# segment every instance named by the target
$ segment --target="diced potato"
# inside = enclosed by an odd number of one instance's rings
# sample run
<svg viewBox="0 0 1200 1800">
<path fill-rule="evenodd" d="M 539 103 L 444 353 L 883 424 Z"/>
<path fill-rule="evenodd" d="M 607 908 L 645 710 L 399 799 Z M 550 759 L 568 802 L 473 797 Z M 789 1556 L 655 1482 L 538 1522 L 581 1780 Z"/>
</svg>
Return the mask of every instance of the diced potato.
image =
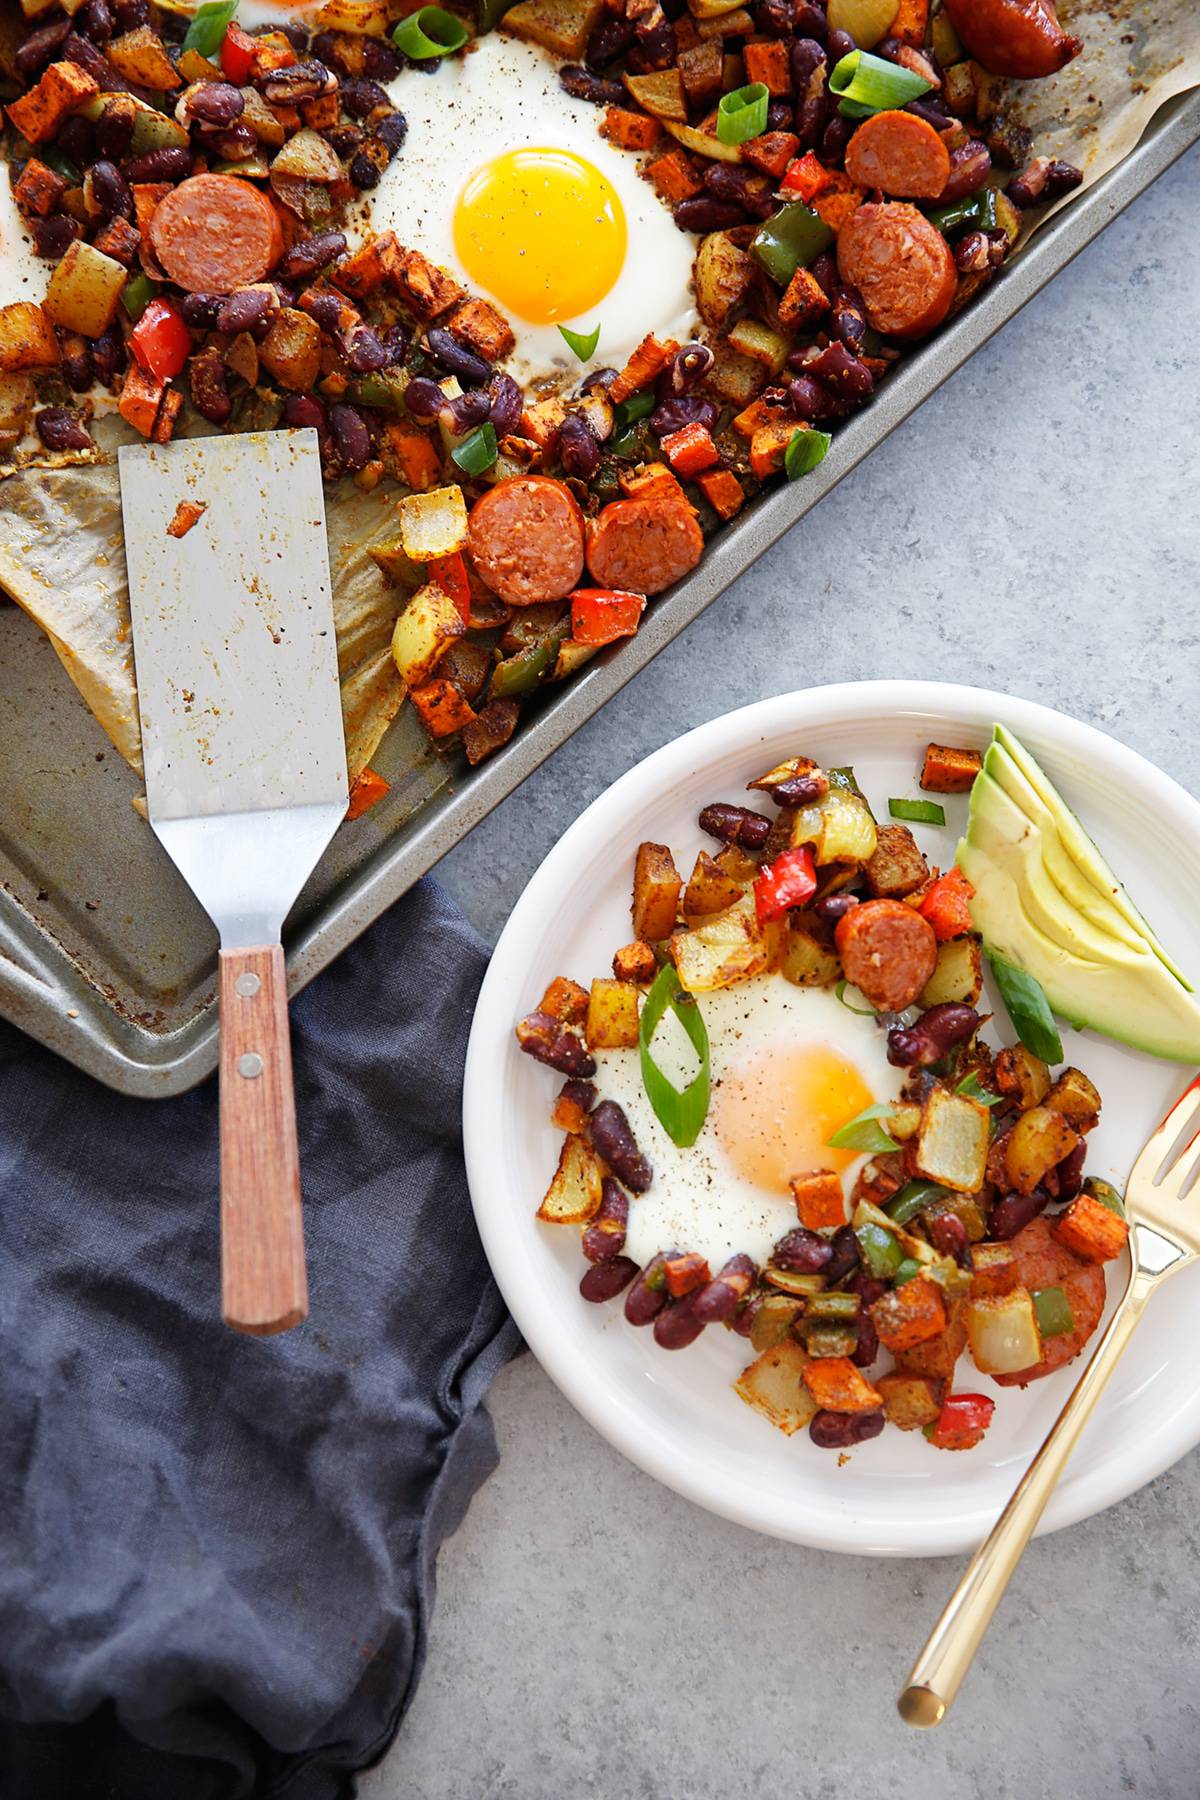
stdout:
<svg viewBox="0 0 1200 1800">
<path fill-rule="evenodd" d="M 313 318 L 295 308 L 283 307 L 276 316 L 265 339 L 258 348 L 261 364 L 283 388 L 298 391 L 306 391 L 314 386 L 320 373 L 321 357 L 321 331 Z"/>
<path fill-rule="evenodd" d="M 933 974 L 919 997 L 918 1005 L 925 1010 L 951 1001 L 974 1006 L 980 997 L 983 985 L 981 944 L 977 937 L 970 935 L 940 943 Z"/>
<path fill-rule="evenodd" d="M 683 896 L 683 913 L 688 920 L 720 912 L 737 902 L 743 895 L 743 886 L 721 870 L 714 859 L 702 851 L 698 855 Z"/>
<path fill-rule="evenodd" d="M 881 1395 L 848 1357 L 826 1357 L 807 1362 L 802 1372 L 804 1381 L 818 1408 L 844 1413 L 857 1414 L 877 1410 L 882 1404 Z"/>
<path fill-rule="evenodd" d="M 41 305 L 33 302 L 19 301 L 0 308 L 0 372 L 16 375 L 28 370 L 56 367 L 60 359 L 59 345 L 51 323 Z"/>
<path fill-rule="evenodd" d="M 945 1305 L 940 1290 L 932 1280 L 922 1274 L 883 1294 L 871 1309 L 871 1316 L 881 1343 L 894 1354 L 910 1349 L 942 1334 L 946 1325 Z"/>
<path fill-rule="evenodd" d="M 1007 1374 L 1034 1367 L 1042 1359 L 1042 1342 L 1032 1297 L 1024 1287 L 1015 1287 L 1009 1293 L 973 1298 L 966 1303 L 965 1320 L 971 1356 L 982 1373 Z"/>
<path fill-rule="evenodd" d="M 33 405 L 34 389 L 31 377 L 25 374 L 10 374 L 0 373 L 0 434 L 11 441 L 20 437 L 28 426 Z"/>
<path fill-rule="evenodd" d="M 682 881 L 668 846 L 646 842 L 639 846 L 635 862 L 632 911 L 634 933 L 638 939 L 653 943 L 668 938 L 676 925 Z"/>
<path fill-rule="evenodd" d="M 802 1347 L 791 1337 L 785 1337 L 781 1342 L 767 1349 L 744 1370 L 734 1386 L 740 1398 L 765 1416 L 769 1422 L 789 1436 L 808 1425 L 818 1408 L 802 1379 L 808 1359 Z"/>
<path fill-rule="evenodd" d="M 155 92 L 166 92 L 182 85 L 182 78 L 168 55 L 163 40 L 150 25 L 142 25 L 111 40 L 105 47 L 105 54 L 121 76 L 132 83 Z"/>
<path fill-rule="evenodd" d="M 923 1109 L 918 1103 L 899 1105 L 886 1121 L 886 1129 L 889 1135 L 900 1142 L 905 1142 L 910 1138 L 914 1137 L 920 1128 L 923 1116 Z"/>
<path fill-rule="evenodd" d="M 977 1243 L 972 1251 L 971 1299 L 1008 1294 L 1017 1284 L 1017 1260 L 1008 1243 Z"/>
<path fill-rule="evenodd" d="M 645 985 L 652 983 L 658 972 L 658 963 L 651 945 L 641 941 L 636 941 L 619 949 L 613 956 L 613 972 L 617 981 Z"/>
<path fill-rule="evenodd" d="M 624 74 L 623 79 L 625 87 L 637 102 L 651 115 L 660 119 L 686 123 L 688 111 L 682 77 L 677 67 L 641 75 Z"/>
<path fill-rule="evenodd" d="M 424 580 L 424 570 L 409 557 L 398 537 L 370 546 L 370 555 L 388 581 L 414 592 L 421 586 Z"/>
<path fill-rule="evenodd" d="M 325 0 L 312 16 L 311 27 L 314 31 L 337 31 L 358 36 L 385 37 L 395 23 L 397 10 L 393 0 Z"/>
<path fill-rule="evenodd" d="M 766 379 L 766 372 L 762 365 L 749 358 L 740 355 L 726 343 L 718 340 L 712 347 L 714 351 L 714 362 L 706 381 L 707 389 L 723 402 L 739 408 L 744 407 L 761 391 Z"/>
<path fill-rule="evenodd" d="M 397 620 L 392 639 L 392 654 L 399 672 L 410 687 L 419 685 L 426 679 L 449 644 L 464 633 L 465 627 L 457 605 L 435 584 L 429 583 L 417 591 Z"/>
<path fill-rule="evenodd" d="M 990 1133 L 989 1111 L 986 1107 L 964 1095 L 957 1095 L 935 1087 L 926 1099 L 920 1128 L 915 1141 L 915 1167 L 918 1174 L 941 1185 L 966 1193 L 978 1192 L 985 1182 Z"/>
<path fill-rule="evenodd" d="M 401 540 L 407 554 L 413 561 L 422 563 L 456 553 L 465 542 L 467 531 L 467 510 L 461 487 L 448 485 L 422 493 L 406 496 L 397 502 Z"/>
<path fill-rule="evenodd" d="M 898 1370 L 908 1374 L 944 1379 L 952 1377 L 959 1357 L 967 1341 L 964 1302 L 951 1300 L 948 1310 L 948 1321 L 945 1329 L 940 1335 L 899 1354 L 896 1359 Z"/>
<path fill-rule="evenodd" d="M 889 31 L 896 12 L 896 0 L 830 0 L 828 12 L 830 29 L 842 30 L 851 35 L 857 48 L 871 50 Z"/>
<path fill-rule="evenodd" d="M 786 922 L 786 929 L 779 969 L 785 979 L 796 985 L 828 987 L 835 985 L 843 973 L 840 959 L 835 950 L 811 931 L 795 916 L 790 916 Z"/>
<path fill-rule="evenodd" d="M 546 1222 L 560 1224 L 581 1224 L 587 1222 L 598 1210 L 601 1202 L 603 1174 L 601 1162 L 589 1144 L 580 1135 L 570 1134 L 565 1138 L 560 1154 L 557 1169 L 536 1216 Z"/>
<path fill-rule="evenodd" d="M 128 273 L 121 263 L 97 250 L 85 241 L 73 241 L 51 275 L 44 303 L 45 314 L 57 325 L 91 338 L 98 337 L 108 328 L 116 314 Z"/>
<path fill-rule="evenodd" d="M 878 830 L 876 847 L 864 869 L 871 895 L 902 900 L 924 885 L 930 876 L 928 863 L 907 826 L 900 824 L 889 824 Z"/>
<path fill-rule="evenodd" d="M 792 1177 L 790 1183 L 800 1224 L 812 1232 L 839 1228 L 846 1223 L 846 1203 L 840 1176 L 831 1170 L 824 1169 Z"/>
<path fill-rule="evenodd" d="M 1055 1239 L 1079 1256 L 1096 1263 L 1112 1260 L 1122 1253 L 1128 1239 L 1129 1229 L 1127 1221 L 1086 1191 L 1069 1204 L 1053 1223 L 1051 1229 Z"/>
<path fill-rule="evenodd" d="M 695 259 L 694 276 L 698 308 L 705 323 L 715 330 L 723 329 L 749 290 L 754 266 L 749 255 L 724 232 L 713 232 L 702 239 Z"/>
<path fill-rule="evenodd" d="M 741 5 L 741 0 L 688 0 L 688 9 L 694 19 L 711 19 L 721 17 L 739 9 Z"/>
<path fill-rule="evenodd" d="M 1065 1116 L 1076 1130 L 1085 1134 L 1098 1124 L 1101 1110 L 1101 1097 L 1093 1083 L 1077 1067 L 1067 1067 L 1045 1094 L 1044 1106 Z"/>
<path fill-rule="evenodd" d="M 712 915 L 695 928 L 678 933 L 672 940 L 672 951 L 682 986 L 692 993 L 710 991 L 729 986 L 765 971 L 769 962 L 768 950 L 758 926 L 753 895 L 747 895 L 722 913 Z"/>
<path fill-rule="evenodd" d="M 589 1003 L 589 992 L 582 985 L 568 978 L 559 976 L 551 981 L 539 1003 L 538 1011 L 549 1015 L 570 1026 L 581 1024 L 587 1015 Z"/>
<path fill-rule="evenodd" d="M 639 1019 L 638 992 L 636 987 L 612 978 L 597 978 L 592 983 L 586 1019 L 585 1038 L 589 1049 L 632 1048 L 638 1044 Z"/>
<path fill-rule="evenodd" d="M 999 1093 L 1016 1098 L 1023 1111 L 1041 1103 L 1049 1092 L 1051 1079 L 1048 1065 L 1021 1044 L 1000 1051 L 994 1061 L 994 1081 Z"/>
<path fill-rule="evenodd" d="M 915 1430 L 935 1422 L 940 1413 L 944 1391 L 944 1382 L 930 1377 L 909 1375 L 898 1370 L 876 1378 L 875 1384 L 882 1398 L 885 1414 L 889 1422 L 906 1431 Z"/>
<path fill-rule="evenodd" d="M 1009 1134 L 1005 1150 L 1004 1167 L 1011 1187 L 1022 1194 L 1030 1194 L 1050 1171 L 1081 1142 L 1079 1135 L 1064 1116 L 1041 1104 L 1023 1113 Z"/>
<path fill-rule="evenodd" d="M 791 340 L 759 321 L 747 318 L 739 321 L 728 331 L 728 341 L 738 353 L 760 363 L 774 376 L 782 369 L 791 346 Z M 793 432 L 796 422 L 792 420 Z"/>
<path fill-rule="evenodd" d="M 744 887 L 753 882 L 759 871 L 759 865 L 748 853 L 733 845 L 729 845 L 720 851 L 714 860 L 717 867 L 725 874 Z"/>
<path fill-rule="evenodd" d="M 303 181 L 326 185 L 342 179 L 344 173 L 341 163 L 328 143 L 313 129 L 304 127 L 287 140 L 271 163 L 271 176 L 291 176 Z"/>
<path fill-rule="evenodd" d="M 824 823 L 816 855 L 817 863 L 823 865 L 841 861 L 867 864 L 877 848 L 878 836 L 875 822 L 865 801 L 858 795 L 845 789 L 831 787 L 830 791 L 818 804 Z"/>
<path fill-rule="evenodd" d="M 503 15 L 501 31 L 540 45 L 561 61 L 576 61 L 582 56 L 589 38 L 603 10 L 603 0 L 520 0 Z"/>
</svg>

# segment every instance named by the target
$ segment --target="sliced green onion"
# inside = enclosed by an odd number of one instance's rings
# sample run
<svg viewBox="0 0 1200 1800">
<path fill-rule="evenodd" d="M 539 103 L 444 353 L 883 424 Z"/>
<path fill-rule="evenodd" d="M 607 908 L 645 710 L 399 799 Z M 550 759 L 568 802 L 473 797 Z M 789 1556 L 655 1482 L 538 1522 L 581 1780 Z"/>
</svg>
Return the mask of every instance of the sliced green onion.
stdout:
<svg viewBox="0 0 1200 1800">
<path fill-rule="evenodd" d="M 1046 1338 L 1065 1334 L 1075 1330 L 1075 1321 L 1068 1297 L 1062 1288 L 1057 1286 L 1035 1291 L 1031 1293 L 1041 1337 Z"/>
<path fill-rule="evenodd" d="M 845 117 L 865 117 L 872 113 L 899 108 L 930 90 L 931 84 L 908 69 L 862 50 L 855 49 L 842 58 L 834 67 L 829 77 L 830 90 L 839 96 L 839 109 Z"/>
<path fill-rule="evenodd" d="M 614 420 L 618 431 L 647 417 L 654 411 L 657 403 L 654 391 L 649 390 L 637 393 L 614 407 Z"/>
<path fill-rule="evenodd" d="M 975 1070 L 971 1070 L 956 1086 L 955 1092 L 989 1108 L 1001 1103 L 1002 1097 L 982 1087 Z"/>
<path fill-rule="evenodd" d="M 79 185 L 82 179 L 81 173 L 76 164 L 53 144 L 39 146 L 38 158 L 71 185 Z"/>
<path fill-rule="evenodd" d="M 750 244 L 751 253 L 768 274 L 782 287 L 786 287 L 799 267 L 809 265 L 833 243 L 835 233 L 812 208 L 799 200 L 785 205 L 760 226 Z"/>
<path fill-rule="evenodd" d="M 904 1254 L 896 1238 L 884 1228 L 872 1222 L 868 1222 L 854 1228 L 863 1260 L 870 1275 L 878 1279 L 891 1279 L 904 1262 Z"/>
<path fill-rule="evenodd" d="M 155 288 L 151 281 L 143 274 L 138 274 L 125 283 L 121 296 L 121 301 L 127 316 L 136 323 L 155 294 Z"/>
<path fill-rule="evenodd" d="M 193 15 L 182 43 L 181 50 L 192 50 L 209 59 L 215 56 L 237 11 L 238 0 L 206 0 Z"/>
<path fill-rule="evenodd" d="M 557 326 L 561 336 L 578 359 L 585 362 L 595 353 L 600 335 L 600 327 L 598 323 L 593 331 L 587 334 L 576 332 L 562 325 Z"/>
<path fill-rule="evenodd" d="M 898 1287 L 919 1276 L 923 1273 L 923 1265 L 913 1258 L 905 1257 L 897 1269 L 893 1278 L 894 1285 Z"/>
<path fill-rule="evenodd" d="M 478 0 L 476 20 L 478 34 L 483 35 L 495 29 L 504 15 L 515 2 L 515 0 Z"/>
<path fill-rule="evenodd" d="M 797 430 L 786 446 L 784 461 L 785 470 L 789 480 L 795 480 L 814 470 L 824 459 L 832 443 L 832 436 L 825 431 L 804 427 Z"/>
<path fill-rule="evenodd" d="M 1125 1218 L 1125 1208 L 1123 1199 L 1119 1191 L 1110 1183 L 1100 1178 L 1090 1177 L 1085 1180 L 1083 1191 L 1120 1218 Z"/>
<path fill-rule="evenodd" d="M 468 42 L 469 34 L 461 20 L 439 6 L 429 5 L 399 21 L 392 34 L 393 42 L 409 58 L 419 61 L 429 60 L 451 54 L 460 49 Z"/>
<path fill-rule="evenodd" d="M 872 1154 L 880 1154 L 901 1149 L 901 1145 L 885 1131 L 879 1121 L 893 1118 L 898 1110 L 895 1103 L 876 1103 L 861 1112 L 826 1140 L 827 1147 L 851 1149 Z"/>
<path fill-rule="evenodd" d="M 639 1046 L 643 1084 L 656 1116 L 678 1148 L 693 1145 L 704 1123 L 710 1101 L 710 1066 L 708 1034 L 697 1002 L 680 990 L 678 973 L 672 964 L 662 969 L 648 992 L 639 1023 Z M 654 1061 L 651 1047 L 655 1033 L 667 1010 L 672 1011 L 688 1037 L 700 1061 L 700 1069 L 687 1087 L 680 1091 Z"/>
<path fill-rule="evenodd" d="M 848 792 L 865 801 L 865 797 L 857 780 L 853 767 L 848 765 L 829 769 L 827 773 L 831 788 L 836 788 L 844 792 Z"/>
<path fill-rule="evenodd" d="M 481 474 L 495 463 L 498 453 L 497 441 L 494 427 L 490 421 L 486 421 L 465 436 L 451 451 L 452 460 L 467 474 L 473 476 Z"/>
<path fill-rule="evenodd" d="M 890 817 L 900 820 L 942 826 L 946 823 L 944 808 L 937 802 L 899 798 L 889 798 L 888 804 Z"/>
<path fill-rule="evenodd" d="M 946 1190 L 934 1182 L 914 1180 L 906 1183 L 889 1202 L 885 1209 L 889 1217 L 898 1225 L 906 1225 L 921 1211 L 945 1195 Z"/>
<path fill-rule="evenodd" d="M 859 1016 L 877 1017 L 876 1009 L 869 1007 L 864 1008 L 855 1006 L 845 998 L 846 991 L 851 985 L 847 979 L 843 978 L 835 986 L 835 997 L 846 1009 Z"/>
<path fill-rule="evenodd" d="M 1035 1055 L 1051 1065 L 1064 1061 L 1064 1051 L 1051 1009 L 1041 984 L 1031 975 L 987 948 L 987 953 L 1000 993 L 1021 1043 Z"/>
<path fill-rule="evenodd" d="M 769 102 L 769 92 L 764 83 L 755 82 L 726 93 L 721 97 L 717 111 L 716 134 L 719 141 L 727 145 L 738 145 L 761 135 L 766 131 Z"/>
</svg>

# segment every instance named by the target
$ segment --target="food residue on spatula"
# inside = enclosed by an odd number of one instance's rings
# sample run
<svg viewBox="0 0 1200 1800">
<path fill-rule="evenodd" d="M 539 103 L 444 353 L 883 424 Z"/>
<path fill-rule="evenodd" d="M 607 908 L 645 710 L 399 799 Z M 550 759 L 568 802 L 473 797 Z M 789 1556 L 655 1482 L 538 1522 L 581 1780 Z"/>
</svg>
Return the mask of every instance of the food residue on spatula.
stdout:
<svg viewBox="0 0 1200 1800">
<path fill-rule="evenodd" d="M 207 508 L 208 503 L 186 500 L 178 504 L 173 517 L 167 528 L 167 534 L 178 539 L 186 535 L 200 520 Z"/>
</svg>

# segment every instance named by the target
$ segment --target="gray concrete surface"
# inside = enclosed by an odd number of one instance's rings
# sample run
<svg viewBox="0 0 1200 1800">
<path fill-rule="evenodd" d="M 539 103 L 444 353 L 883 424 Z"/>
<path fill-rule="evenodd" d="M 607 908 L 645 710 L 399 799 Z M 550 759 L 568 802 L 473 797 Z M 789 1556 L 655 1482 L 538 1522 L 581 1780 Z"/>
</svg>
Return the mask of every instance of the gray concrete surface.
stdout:
<svg viewBox="0 0 1200 1800">
<path fill-rule="evenodd" d="M 1200 1458 L 1194 1454 L 1128 1502 L 1030 1549 L 951 1720 L 937 1735 L 910 1734 L 893 1712 L 894 1691 L 947 1594 L 957 1562 L 856 1560 L 786 1547 L 709 1516 L 651 1481 L 591 1432 L 527 1355 L 498 1380 L 491 1396 L 503 1462 L 443 1554 L 426 1676 L 392 1754 L 361 1786 L 366 1800 L 834 1800 L 1109 1800 L 1190 1800 L 1200 1792 Z M 819 682 L 896 675 L 976 682 L 1040 700 L 1103 726 L 1200 793 L 1198 608 L 1200 561 L 1195 449 L 1200 388 L 1196 205 L 1200 152 L 1168 174 L 972 362 L 446 860 L 439 873 L 480 928 L 494 938 L 531 872 L 577 812 L 634 762 L 685 728 L 764 695 Z"/>
</svg>

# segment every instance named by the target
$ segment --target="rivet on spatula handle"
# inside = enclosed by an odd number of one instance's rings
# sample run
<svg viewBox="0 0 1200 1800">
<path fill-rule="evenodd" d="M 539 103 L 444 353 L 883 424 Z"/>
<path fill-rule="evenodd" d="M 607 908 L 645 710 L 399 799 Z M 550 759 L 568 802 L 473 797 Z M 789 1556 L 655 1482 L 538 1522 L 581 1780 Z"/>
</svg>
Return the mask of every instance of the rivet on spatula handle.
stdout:
<svg viewBox="0 0 1200 1800">
<path fill-rule="evenodd" d="M 302 1223 L 299 1163 L 287 1005 L 285 961 L 280 944 L 220 952 L 220 1087 L 222 1310 L 227 1326 L 260 1336 L 287 1330 L 307 1316 L 308 1302 Z"/>
</svg>

